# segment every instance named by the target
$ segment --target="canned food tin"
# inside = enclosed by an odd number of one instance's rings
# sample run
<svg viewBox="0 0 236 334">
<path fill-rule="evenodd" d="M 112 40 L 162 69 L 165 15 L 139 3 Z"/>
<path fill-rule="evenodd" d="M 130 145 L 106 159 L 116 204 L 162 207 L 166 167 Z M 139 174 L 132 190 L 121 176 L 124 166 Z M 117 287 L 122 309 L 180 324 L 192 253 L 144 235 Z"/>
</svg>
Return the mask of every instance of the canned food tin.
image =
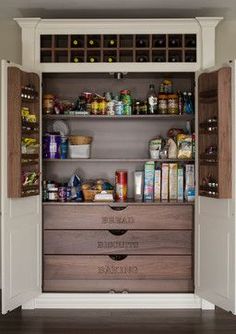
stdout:
<svg viewBox="0 0 236 334">
<path fill-rule="evenodd" d="M 59 201 L 64 202 L 66 202 L 67 198 L 67 188 L 64 186 L 62 186 L 58 188 L 58 197 Z"/>
<path fill-rule="evenodd" d="M 127 199 L 128 176 L 128 173 L 129 172 L 120 170 L 121 171 L 116 171 L 115 180 L 116 178 L 116 192 L 115 197 L 117 201 L 126 201 Z"/>
</svg>

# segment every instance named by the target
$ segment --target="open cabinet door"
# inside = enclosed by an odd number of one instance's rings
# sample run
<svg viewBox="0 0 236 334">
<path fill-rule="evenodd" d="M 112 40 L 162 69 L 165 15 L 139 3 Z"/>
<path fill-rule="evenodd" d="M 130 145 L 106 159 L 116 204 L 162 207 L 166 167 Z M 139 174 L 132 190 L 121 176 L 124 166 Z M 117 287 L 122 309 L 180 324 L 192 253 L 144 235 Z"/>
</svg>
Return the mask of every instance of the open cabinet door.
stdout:
<svg viewBox="0 0 236 334">
<path fill-rule="evenodd" d="M 235 307 L 235 138 L 234 90 L 235 86 L 234 69 L 229 66 L 225 66 L 217 70 L 201 73 L 198 78 L 198 98 L 197 100 L 198 118 L 196 127 L 198 132 L 198 165 L 197 192 L 195 216 L 196 220 L 195 231 L 195 242 L 196 246 L 195 261 L 195 291 L 197 295 L 219 307 L 229 311 L 236 312 Z"/>
<path fill-rule="evenodd" d="M 40 175 L 40 96 L 40 78 L 38 74 L 26 71 L 22 67 L 2 60 L 1 77 L 1 267 L 2 289 L 2 314 L 10 311 L 40 294 L 41 290 L 41 234 Z M 29 148 L 22 144 L 23 138 L 34 138 L 33 143 Z M 25 114 L 21 114 L 24 107 Z M 28 111 L 31 116 L 27 117 Z"/>
</svg>

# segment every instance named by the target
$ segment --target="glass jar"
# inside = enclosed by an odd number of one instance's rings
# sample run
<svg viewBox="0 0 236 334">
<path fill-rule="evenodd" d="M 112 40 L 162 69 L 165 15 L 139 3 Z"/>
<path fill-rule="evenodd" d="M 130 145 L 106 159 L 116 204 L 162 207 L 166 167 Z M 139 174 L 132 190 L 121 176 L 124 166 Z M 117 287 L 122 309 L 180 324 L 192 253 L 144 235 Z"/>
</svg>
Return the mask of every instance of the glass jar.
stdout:
<svg viewBox="0 0 236 334">
<path fill-rule="evenodd" d="M 121 101 L 117 101 L 115 104 L 115 115 L 122 115 L 123 113 L 123 102 Z"/>
<path fill-rule="evenodd" d="M 94 99 L 91 104 L 91 114 L 97 115 L 98 113 L 99 115 L 99 105 L 97 99 Z"/>
<path fill-rule="evenodd" d="M 168 97 L 168 113 L 171 114 L 178 114 L 178 95 L 176 94 L 169 94 Z"/>
<path fill-rule="evenodd" d="M 168 98 L 166 94 L 159 94 L 158 99 L 158 113 L 161 114 L 167 114 L 168 112 Z"/>
<path fill-rule="evenodd" d="M 99 114 L 104 115 L 106 115 L 106 110 L 107 104 L 105 98 L 101 98 L 103 99 L 100 99 L 98 104 Z"/>
<path fill-rule="evenodd" d="M 54 95 L 50 94 L 47 94 L 43 96 L 43 113 L 46 114 L 53 114 L 54 110 L 54 99 L 55 99 Z"/>
<path fill-rule="evenodd" d="M 58 201 L 58 187 L 54 187 L 53 189 L 52 187 L 48 189 L 48 201 Z"/>
</svg>

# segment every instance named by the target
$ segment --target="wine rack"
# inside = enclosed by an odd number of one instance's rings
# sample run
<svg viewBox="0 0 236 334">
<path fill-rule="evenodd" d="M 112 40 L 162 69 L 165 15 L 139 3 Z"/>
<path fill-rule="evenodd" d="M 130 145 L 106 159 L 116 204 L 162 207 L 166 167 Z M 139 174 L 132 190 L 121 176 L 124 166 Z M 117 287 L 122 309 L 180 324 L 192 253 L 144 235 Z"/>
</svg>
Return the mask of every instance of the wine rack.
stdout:
<svg viewBox="0 0 236 334">
<path fill-rule="evenodd" d="M 199 116 L 198 120 L 199 144 L 199 195 L 214 198 L 231 198 L 232 186 L 232 178 L 231 174 L 232 165 L 231 138 L 231 98 L 230 94 L 231 78 L 231 69 L 226 67 L 210 73 L 204 73 L 200 75 L 198 85 L 199 89 L 198 104 L 198 108 Z"/>
<path fill-rule="evenodd" d="M 196 34 L 141 34 L 134 35 L 130 34 L 120 35 L 86 35 L 74 34 L 72 35 L 41 35 L 40 49 L 41 51 L 40 59 L 41 63 L 71 63 L 118 62 L 159 62 L 163 63 L 168 62 L 186 62 L 197 63 L 197 38 Z"/>
<path fill-rule="evenodd" d="M 40 115 L 39 98 L 39 90 L 40 84 L 38 74 L 24 72 L 16 67 L 8 67 L 8 143 L 7 147 L 8 155 L 8 198 L 15 198 L 39 195 L 40 191 L 39 181 L 40 165 L 40 152 L 39 147 L 40 137 L 40 131 L 39 127 L 40 123 L 39 119 Z M 36 144 L 24 146 L 23 144 L 25 140 L 34 142 Z M 26 113 L 23 118 L 23 111 Z"/>
</svg>

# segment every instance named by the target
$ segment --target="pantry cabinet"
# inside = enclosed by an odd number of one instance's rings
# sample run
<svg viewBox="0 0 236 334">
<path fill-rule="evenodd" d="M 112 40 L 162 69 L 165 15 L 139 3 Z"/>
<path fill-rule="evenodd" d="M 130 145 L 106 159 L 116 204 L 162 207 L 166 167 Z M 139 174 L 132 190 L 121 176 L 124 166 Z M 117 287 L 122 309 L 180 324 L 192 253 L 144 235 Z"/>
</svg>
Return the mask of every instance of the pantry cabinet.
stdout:
<svg viewBox="0 0 236 334">
<path fill-rule="evenodd" d="M 22 304 L 25 308 L 44 307 L 99 307 L 142 307 L 197 308 L 204 307 L 204 298 L 206 307 L 218 306 L 236 313 L 235 292 L 235 155 L 234 151 L 235 131 L 234 100 L 235 74 L 235 63 L 218 71 L 227 75 L 218 76 L 218 89 L 214 88 L 214 96 L 209 95 L 212 91 L 211 87 L 201 88 L 216 71 L 210 69 L 208 74 L 199 74 L 215 64 L 215 28 L 221 18 L 126 20 L 44 20 L 37 19 L 16 19 L 22 29 L 23 67 L 3 61 L 2 68 L 1 159 L 2 163 L 1 188 L 2 220 L 2 306 L 3 314 Z M 17 198 L 8 193 L 7 181 L 11 171 L 7 148 L 10 142 L 9 122 L 6 112 L 12 112 L 9 96 L 13 87 L 8 75 L 12 68 L 25 73 L 37 73 L 43 87 L 39 92 L 39 135 L 43 134 L 56 119 L 66 121 L 72 133 L 87 134 L 94 137 L 91 159 L 39 159 L 41 178 L 67 180 L 77 169 L 83 178 L 105 177 L 113 181 L 116 169 L 127 169 L 129 178 L 128 202 L 120 203 L 43 203 L 40 195 Z M 134 195 L 133 171 L 143 169 L 144 162 L 149 161 L 147 146 L 149 140 L 159 134 L 165 136 L 169 128 L 177 127 L 184 128 L 187 121 L 195 122 L 196 144 L 196 157 L 188 160 L 166 159 L 165 162 L 196 163 L 196 202 L 158 202 L 140 203 L 133 200 Z M 83 90 L 88 88 L 101 94 L 105 91 L 118 91 L 126 87 L 130 88 L 135 96 L 144 98 L 150 82 L 158 85 L 166 78 L 171 78 L 176 89 L 195 91 L 195 115 L 133 115 L 129 116 L 53 115 L 42 115 L 40 101 L 43 94 L 50 92 L 65 98 L 74 98 Z M 199 125 L 207 121 L 206 117 L 214 117 L 216 109 L 218 118 L 218 148 L 216 160 L 200 163 L 206 147 Z M 207 177 L 208 169 L 214 169 L 217 178 L 224 174 L 219 184 L 219 190 L 223 195 L 206 197 L 201 191 L 201 179 Z M 117 72 L 123 72 L 123 79 L 119 81 L 112 76 Z M 96 62 L 91 62 L 90 57 L 96 57 Z M 223 182 L 227 178 L 227 191 Z M 146 57 L 144 62 L 139 61 L 140 57 Z M 90 39 L 97 46 L 91 47 Z M 14 109 L 20 111 L 20 104 Z M 177 44 L 172 45 L 172 37 Z M 115 44 L 109 46 L 111 39 Z M 156 163 L 164 161 L 157 158 Z M 213 146 L 213 141 L 206 144 Z"/>
</svg>

